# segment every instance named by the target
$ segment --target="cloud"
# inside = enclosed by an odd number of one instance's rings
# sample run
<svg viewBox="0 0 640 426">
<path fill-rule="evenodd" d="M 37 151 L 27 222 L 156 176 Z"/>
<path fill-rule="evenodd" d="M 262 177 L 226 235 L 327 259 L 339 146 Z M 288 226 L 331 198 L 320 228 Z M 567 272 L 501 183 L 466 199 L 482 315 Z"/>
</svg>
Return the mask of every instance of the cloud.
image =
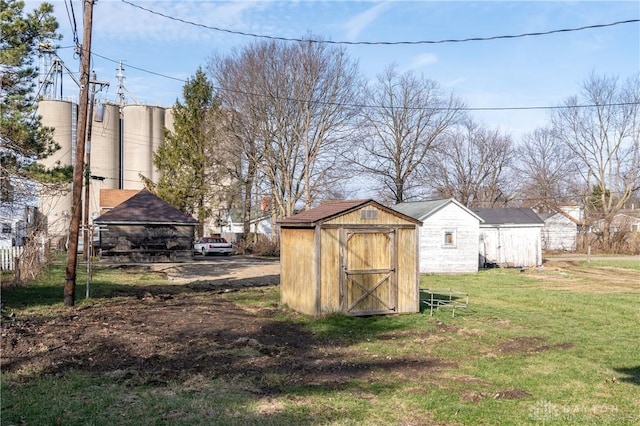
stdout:
<svg viewBox="0 0 640 426">
<path fill-rule="evenodd" d="M 438 62 L 438 58 L 436 54 L 430 53 L 423 53 L 413 57 L 408 67 L 410 69 L 416 69 L 424 67 Z"/>
<path fill-rule="evenodd" d="M 452 80 L 447 80 L 443 82 L 443 85 L 447 87 L 454 87 L 460 84 L 464 83 L 470 79 L 467 77 L 460 77 Z"/>
<path fill-rule="evenodd" d="M 348 40 L 353 40 L 357 38 L 361 32 L 362 32 L 385 11 L 393 4 L 390 2 L 382 2 L 353 17 L 346 22 L 345 26 L 347 29 L 347 34 L 346 36 Z"/>
<path fill-rule="evenodd" d="M 221 33 L 204 28 L 198 25 L 244 30 L 251 20 L 247 18 L 247 14 L 255 14 L 269 7 L 269 3 L 247 1 L 226 3 L 213 2 L 173 1 L 150 1 L 130 0 L 134 4 L 166 16 L 161 16 L 118 1 L 110 1 L 98 2 L 94 7 L 94 33 L 104 37 L 119 41 L 132 40 L 170 42 L 184 40 L 196 41 L 220 37 Z M 59 15 L 66 12 L 58 0 L 56 3 Z M 59 22 L 63 23 L 69 21 L 67 17 L 58 16 Z M 81 19 L 76 10 L 76 17 L 81 26 Z"/>
</svg>

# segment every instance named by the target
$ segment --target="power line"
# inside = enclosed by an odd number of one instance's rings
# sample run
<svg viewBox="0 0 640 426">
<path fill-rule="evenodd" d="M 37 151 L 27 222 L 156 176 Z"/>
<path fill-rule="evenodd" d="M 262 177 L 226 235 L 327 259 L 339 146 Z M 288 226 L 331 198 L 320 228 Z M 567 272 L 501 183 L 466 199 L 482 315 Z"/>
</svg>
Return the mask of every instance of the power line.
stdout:
<svg viewBox="0 0 640 426">
<path fill-rule="evenodd" d="M 161 17 L 189 25 L 220 32 L 256 38 L 284 41 L 342 45 L 409 45 L 432 44 L 458 43 L 480 41 L 488 41 L 504 39 L 511 39 L 527 37 L 549 35 L 553 34 L 571 32 L 608 27 L 613 26 L 631 23 L 640 22 L 640 19 L 633 19 L 603 24 L 599 24 L 570 28 L 558 29 L 539 32 L 524 33 L 512 35 L 503 35 L 483 37 L 473 37 L 458 39 L 424 40 L 412 41 L 338 41 L 311 39 L 291 38 L 258 34 L 226 29 L 207 25 L 190 21 L 160 12 L 138 5 L 126 0 L 120 0 L 124 3 L 136 8 Z"/>
<path fill-rule="evenodd" d="M 506 111 L 529 110 L 548 110 L 561 109 L 584 108 L 607 107 L 640 105 L 640 102 L 626 102 L 624 103 L 617 103 L 595 104 L 568 105 L 548 106 L 533 106 L 511 107 L 467 107 L 461 108 L 461 110 L 468 111 Z"/>
<path fill-rule="evenodd" d="M 447 107 L 440 108 L 436 107 L 412 107 L 406 108 L 412 110 L 422 110 L 427 109 L 443 111 L 457 110 L 462 111 L 507 111 L 530 110 L 547 110 L 577 108 L 611 107 L 616 106 L 626 106 L 639 105 L 639 102 L 628 102 L 626 103 L 588 104 L 567 106 L 563 105 L 553 106 L 525 106 L 503 107 L 461 107 L 457 108 Z M 333 106 L 341 106 L 355 108 L 365 108 L 369 109 L 376 108 L 391 108 L 387 106 L 363 104 L 353 104 L 315 101 L 316 103 Z M 127 64 L 127 67 L 143 72 L 185 83 L 187 83 L 187 80 L 181 79 Z M 223 92 L 235 93 L 243 95 L 258 97 L 266 97 L 266 95 L 262 94 L 224 88 L 213 86 L 216 91 Z M 92 52 L 93 55 L 115 63 L 120 63 L 117 60 Z M 274 99 L 295 102 L 300 102 L 300 99 L 285 97 L 276 97 Z"/>
<path fill-rule="evenodd" d="M 65 0 L 65 5 L 70 24 L 72 31 L 73 39 L 74 43 L 74 47 L 78 45 L 79 41 L 77 29 L 77 24 L 74 10 L 72 1 L 70 0 L 68 2 Z"/>
<path fill-rule="evenodd" d="M 135 69 L 140 71 L 161 77 L 174 80 L 185 83 L 188 81 L 180 78 L 170 76 L 149 70 L 141 68 L 127 64 L 126 66 L 129 68 Z M 112 62 L 118 63 L 122 62 L 96 53 L 95 52 L 91 52 L 92 55 Z"/>
<path fill-rule="evenodd" d="M 124 3 L 150 13 L 183 23 L 213 30 L 248 36 L 288 41 L 345 44 L 387 45 L 392 44 L 417 44 L 480 41 L 541 35 L 605 27 L 636 22 L 640 22 L 640 19 L 635 19 L 610 23 L 579 27 L 523 34 L 444 40 L 420 41 L 390 42 L 336 42 L 320 40 L 306 40 L 302 39 L 278 37 L 246 33 L 209 26 L 188 21 L 174 17 L 137 5 L 126 0 L 120 0 Z M 463 111 L 507 111 L 530 110 L 545 110 L 575 108 L 585 108 L 603 106 L 613 106 L 636 105 L 638 103 L 625 103 L 627 104 L 579 105 L 570 107 L 566 106 L 531 106 L 499 107 L 463 107 L 455 109 Z M 149 74 L 183 83 L 188 80 L 171 76 L 143 68 L 127 64 L 128 67 Z M 214 87 L 214 90 L 264 98 L 263 94 Z M 322 103 L 327 105 L 360 108 L 379 108 L 383 106 L 360 104 Z M 94 56 L 116 63 L 121 62 L 91 51 Z M 446 111 L 453 108 L 439 108 L 415 107 L 414 109 L 430 109 Z M 275 99 L 296 102 L 300 100 L 286 97 L 279 97 Z"/>
</svg>

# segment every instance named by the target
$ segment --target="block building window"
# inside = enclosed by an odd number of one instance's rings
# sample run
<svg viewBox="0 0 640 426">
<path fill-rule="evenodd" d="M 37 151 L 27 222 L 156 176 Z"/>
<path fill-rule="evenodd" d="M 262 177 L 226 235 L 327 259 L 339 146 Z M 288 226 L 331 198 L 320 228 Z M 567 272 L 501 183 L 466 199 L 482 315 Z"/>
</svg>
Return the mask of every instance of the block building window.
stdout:
<svg viewBox="0 0 640 426">
<path fill-rule="evenodd" d="M 443 247 L 456 247 L 456 235 L 455 230 L 445 230 L 443 236 L 444 236 L 443 241 Z"/>
</svg>

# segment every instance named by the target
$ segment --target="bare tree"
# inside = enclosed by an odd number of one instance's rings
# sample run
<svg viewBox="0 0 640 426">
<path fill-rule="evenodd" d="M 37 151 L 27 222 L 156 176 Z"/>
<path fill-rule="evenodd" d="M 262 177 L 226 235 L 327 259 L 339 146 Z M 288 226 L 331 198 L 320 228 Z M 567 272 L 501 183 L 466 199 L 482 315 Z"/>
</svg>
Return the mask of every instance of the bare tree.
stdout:
<svg viewBox="0 0 640 426">
<path fill-rule="evenodd" d="M 552 117 L 552 126 L 557 136 L 573 154 L 577 162 L 580 177 L 590 192 L 585 199 L 585 208 L 592 220 L 600 220 L 604 221 L 603 234 L 603 248 L 608 249 L 611 245 L 610 225 L 616 214 L 640 187 L 640 77 L 634 76 L 621 83 L 614 77 L 599 76 L 592 74 L 582 85 L 580 93 L 565 100 L 561 109 L 556 110 Z"/>
<path fill-rule="evenodd" d="M 437 153 L 429 162 L 429 182 L 434 191 L 440 196 L 454 198 L 469 207 L 479 208 L 506 205 L 513 196 L 513 183 L 510 172 L 514 153 L 511 138 L 497 129 L 488 129 L 470 119 L 466 119 L 464 123 L 446 134 L 446 142 L 439 148 Z"/>
<path fill-rule="evenodd" d="M 268 182 L 277 218 L 293 214 L 296 203 L 301 202 L 307 207 L 315 203 L 321 194 L 321 189 L 333 182 L 335 172 L 341 169 L 335 165 L 342 158 L 339 154 L 352 128 L 350 124 L 356 109 L 348 106 L 355 100 L 358 77 L 357 64 L 349 60 L 344 49 L 306 41 L 290 44 L 273 41 L 253 44 L 224 58 L 214 58 L 209 63 L 209 69 L 219 87 L 224 107 L 236 114 L 237 139 L 231 147 L 245 156 L 247 174 L 253 170 L 263 175 Z"/>
<path fill-rule="evenodd" d="M 377 77 L 376 83 L 363 86 L 365 108 L 361 114 L 360 134 L 357 140 L 357 150 L 353 154 L 352 160 L 364 174 L 377 183 L 380 194 L 383 199 L 392 199 L 396 204 L 423 195 L 423 179 L 427 172 L 426 161 L 428 155 L 434 151 L 440 138 L 462 115 L 461 109 L 464 104 L 453 95 L 445 93 L 435 81 L 414 74 L 410 72 L 399 73 L 393 64 Z"/>
<path fill-rule="evenodd" d="M 577 190 L 576 175 L 576 166 L 572 152 L 567 147 L 554 133 L 550 128 L 539 128 L 524 135 L 521 143 L 516 152 L 517 162 L 515 167 L 522 181 L 521 193 L 524 197 L 524 205 L 535 206 L 545 211 L 555 211 L 559 205 L 574 198 Z"/>
</svg>

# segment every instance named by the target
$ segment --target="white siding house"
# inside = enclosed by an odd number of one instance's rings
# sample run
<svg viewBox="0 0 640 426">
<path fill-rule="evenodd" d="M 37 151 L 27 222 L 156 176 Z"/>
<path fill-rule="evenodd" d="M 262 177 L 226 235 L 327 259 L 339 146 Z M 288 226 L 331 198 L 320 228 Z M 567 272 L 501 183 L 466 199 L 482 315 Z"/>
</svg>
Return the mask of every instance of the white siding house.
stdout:
<svg viewBox="0 0 640 426">
<path fill-rule="evenodd" d="M 419 273 L 465 273 L 478 271 L 478 253 L 479 225 L 482 220 L 474 213 L 453 198 L 427 201 L 401 203 L 393 207 L 395 210 L 424 222 L 420 228 L 419 257 Z"/>
<path fill-rule="evenodd" d="M 240 242 L 244 232 L 244 224 L 240 218 L 234 217 L 230 214 L 227 214 L 222 223 L 216 223 L 211 220 L 206 229 L 207 235 L 219 234 L 231 242 Z M 269 239 L 273 238 L 272 228 L 273 229 L 271 216 L 266 215 L 249 220 L 249 232 L 263 236 Z"/>
<path fill-rule="evenodd" d="M 24 245 L 25 240 L 31 232 L 37 229 L 39 217 L 39 213 L 36 207 L 32 206 L 16 205 L 10 205 L 8 204 L 0 206 L 0 248 L 20 247 Z"/>
<path fill-rule="evenodd" d="M 579 226 L 582 222 L 583 218 L 583 211 L 581 207 L 573 205 L 574 206 L 561 206 L 555 211 L 548 213 L 537 213 L 545 223 L 542 230 L 542 249 L 554 251 L 575 251 L 577 246 L 577 238 L 579 230 Z"/>
<path fill-rule="evenodd" d="M 496 208 L 492 209 L 473 209 L 475 213 L 485 221 L 480 226 L 480 262 L 484 267 L 495 265 L 503 267 L 529 267 L 542 265 L 542 244 L 541 239 L 544 222 L 533 210 L 526 208 Z"/>
<path fill-rule="evenodd" d="M 610 232 L 615 233 L 636 233 L 640 231 L 640 210 L 620 210 L 613 218 L 610 224 Z M 602 232 L 605 226 L 604 220 L 597 220 L 591 226 L 591 232 Z"/>
</svg>

